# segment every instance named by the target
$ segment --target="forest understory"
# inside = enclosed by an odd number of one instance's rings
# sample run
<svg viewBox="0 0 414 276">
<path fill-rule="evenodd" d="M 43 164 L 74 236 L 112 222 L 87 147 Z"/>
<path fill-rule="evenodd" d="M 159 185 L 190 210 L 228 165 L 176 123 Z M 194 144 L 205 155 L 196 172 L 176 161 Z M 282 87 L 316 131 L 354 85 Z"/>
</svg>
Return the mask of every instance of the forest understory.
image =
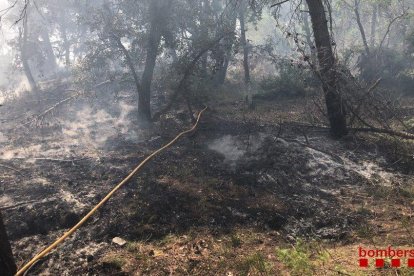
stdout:
<svg viewBox="0 0 414 276">
<path fill-rule="evenodd" d="M 155 158 L 76 233 L 50 254 L 32 267 L 26 275 L 315 275 L 411 275 L 408 268 L 361 269 L 358 264 L 358 247 L 381 248 L 391 245 L 404 249 L 414 242 L 412 216 L 414 205 L 414 161 L 411 155 L 412 143 L 377 134 L 353 133 L 339 140 L 332 139 L 327 128 L 307 124 L 307 99 L 280 98 L 273 101 L 257 102 L 255 110 L 247 110 L 243 101 L 221 101 L 203 115 L 198 129 Z M 0 204 L 17 263 L 19 267 L 71 227 L 146 156 L 192 125 L 184 108 L 165 114 L 152 129 L 138 129 L 137 124 L 125 125 L 126 117 L 133 122 L 135 114 L 121 95 L 117 95 L 117 103 L 109 107 L 103 100 L 97 103 L 80 98 L 71 103 L 59 105 L 59 111 L 35 117 L 58 101 L 52 96 L 61 97 L 64 87 L 58 87 L 47 94 L 50 102 L 29 96 L 0 109 L 4 134 L 1 138 L 0 164 L 2 173 L 0 188 Z M 23 113 L 35 101 L 38 109 Z M 406 98 L 407 111 L 413 99 Z"/>
</svg>

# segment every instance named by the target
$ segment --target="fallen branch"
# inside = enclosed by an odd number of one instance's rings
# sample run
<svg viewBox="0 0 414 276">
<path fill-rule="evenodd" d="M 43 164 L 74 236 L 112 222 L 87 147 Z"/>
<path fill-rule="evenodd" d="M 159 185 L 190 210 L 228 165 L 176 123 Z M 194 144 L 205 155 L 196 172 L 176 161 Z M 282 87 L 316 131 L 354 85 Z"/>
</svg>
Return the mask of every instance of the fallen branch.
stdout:
<svg viewBox="0 0 414 276">
<path fill-rule="evenodd" d="M 289 1 L 290 0 L 285 0 L 283 1 L 282 1 L 278 3 L 273 4 L 269 7 L 273 7 L 278 6 Z"/>
<path fill-rule="evenodd" d="M 90 159 L 90 157 L 83 157 L 85 158 L 73 159 L 62 159 L 46 158 L 32 158 L 35 160 L 53 161 L 60 162 L 72 162 L 88 159 Z"/>
<path fill-rule="evenodd" d="M 19 173 L 19 174 L 23 175 L 23 173 L 19 170 L 12 167 L 6 165 L 0 164 L 0 167 L 6 168 L 10 170 L 12 170 Z"/>
<path fill-rule="evenodd" d="M 36 120 L 45 116 L 49 113 L 51 112 L 57 107 L 73 99 L 78 96 L 80 95 L 78 93 L 62 100 L 48 108 L 39 114 L 35 115 L 35 116 L 32 120 L 22 125 L 25 126 L 29 124 L 30 124 Z"/>
<path fill-rule="evenodd" d="M 23 205 L 27 205 L 28 204 L 37 202 L 37 200 L 29 200 L 31 201 L 20 202 L 13 205 L 12 205 L 1 207 L 0 208 L 1 211 L 12 209 L 16 208 Z"/>
<path fill-rule="evenodd" d="M 389 129 L 383 129 L 372 127 L 368 127 L 364 128 L 350 128 L 350 130 L 357 132 L 369 132 L 387 134 L 393 136 L 399 137 L 405 139 L 414 140 L 414 134 L 410 133 L 397 131 Z"/>
<path fill-rule="evenodd" d="M 32 200 L 20 202 L 17 203 L 12 205 L 0 207 L 0 209 L 1 211 L 13 209 L 18 207 L 30 204 L 34 203 L 33 204 L 33 205 L 44 204 L 52 202 L 57 201 L 57 198 L 48 198 L 50 199 L 45 199 L 38 201 L 40 200 Z"/>
</svg>

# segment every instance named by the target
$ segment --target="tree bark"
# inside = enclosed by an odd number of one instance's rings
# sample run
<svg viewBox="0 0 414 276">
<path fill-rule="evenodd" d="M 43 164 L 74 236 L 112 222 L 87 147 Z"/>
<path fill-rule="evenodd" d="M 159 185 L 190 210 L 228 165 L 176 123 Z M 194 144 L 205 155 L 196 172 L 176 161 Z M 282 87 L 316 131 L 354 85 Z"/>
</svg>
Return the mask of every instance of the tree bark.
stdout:
<svg viewBox="0 0 414 276">
<path fill-rule="evenodd" d="M 68 68 L 70 65 L 70 44 L 67 37 L 66 30 L 67 29 L 63 28 L 62 32 L 64 48 L 65 52 L 65 64 Z"/>
<path fill-rule="evenodd" d="M 0 211 L 0 274 L 6 276 L 10 276 L 15 275 L 15 274 L 17 270 L 11 248 L 3 221 L 3 220 L 2 216 Z"/>
<path fill-rule="evenodd" d="M 48 66 L 47 70 L 54 73 L 57 67 L 56 57 L 53 51 L 53 48 L 50 39 L 48 31 L 46 28 L 42 28 L 40 35 L 43 41 L 42 43 L 44 52 L 45 53 Z"/>
<path fill-rule="evenodd" d="M 241 42 L 243 50 L 243 58 L 244 78 L 246 94 L 246 103 L 249 109 L 254 109 L 253 98 L 250 84 L 251 84 L 250 74 L 249 61 L 249 46 L 246 37 L 246 32 L 247 30 L 245 24 L 245 15 L 247 11 L 247 5 L 246 1 L 242 1 L 239 11 L 240 33 Z"/>
<path fill-rule="evenodd" d="M 207 41 L 209 40 L 208 17 L 210 13 L 210 4 L 208 0 L 204 0 L 202 3 L 202 12 L 200 16 L 200 23 L 201 21 L 200 28 L 200 36 L 199 40 L 202 41 Z M 207 71 L 208 61 L 208 54 L 206 51 L 201 58 L 201 76 L 203 79 L 207 79 L 208 75 L 208 69 Z"/>
<path fill-rule="evenodd" d="M 178 60 L 178 58 L 176 50 L 176 45 L 172 31 L 170 30 L 165 29 L 163 32 L 162 37 L 163 37 L 165 42 L 165 46 L 168 52 L 168 53 L 172 59 L 173 63 L 177 62 Z"/>
<path fill-rule="evenodd" d="M 213 82 L 215 86 L 220 86 L 224 84 L 226 77 L 228 68 L 232 54 L 231 52 L 234 44 L 235 36 L 233 35 L 225 36 L 223 40 L 218 46 L 216 61 L 216 68 L 218 68 L 213 78 Z M 237 20 L 237 11 L 229 17 L 225 19 L 220 22 L 217 28 L 217 33 L 235 33 Z"/>
<path fill-rule="evenodd" d="M 361 21 L 361 20 L 359 12 L 359 0 L 355 0 L 354 3 L 354 11 L 356 18 L 358 26 L 361 36 L 364 46 L 367 56 L 370 56 L 370 51 L 366 37 L 364 27 Z"/>
<path fill-rule="evenodd" d="M 324 91 L 331 134 L 336 138 L 340 138 L 348 133 L 346 122 L 346 113 L 343 105 L 341 101 L 341 97 L 338 90 L 337 83 L 337 78 L 335 70 L 335 59 L 332 48 L 332 44 L 328 28 L 326 16 L 322 0 L 306 0 L 308 5 L 314 34 L 314 38 L 317 51 L 317 55 L 319 63 L 319 71 Z"/>
<path fill-rule="evenodd" d="M 165 1 L 159 0 L 153 0 L 150 4 L 149 10 L 150 20 L 150 27 L 148 35 L 147 50 L 146 60 L 145 65 L 144 71 L 142 77 L 142 81 L 141 85 L 142 89 L 139 95 L 138 110 L 139 118 L 147 122 L 151 121 L 151 110 L 150 105 L 151 89 L 151 85 L 159 47 L 163 30 L 163 25 L 166 25 L 165 19 L 167 12 L 165 13 L 163 12 L 167 10 Z"/>
<path fill-rule="evenodd" d="M 371 28 L 370 43 L 370 47 L 373 48 L 375 47 L 376 35 L 377 18 L 378 6 L 377 4 L 373 4 L 373 7 L 371 23 Z"/>
<path fill-rule="evenodd" d="M 127 66 L 129 67 L 130 71 L 133 76 L 136 87 L 136 89 L 139 99 L 141 94 L 142 93 L 139 78 L 137 74 L 131 57 L 128 51 L 122 43 L 121 39 L 118 36 L 117 38 L 114 34 L 114 38 L 118 46 L 124 55 L 126 60 Z"/>
<path fill-rule="evenodd" d="M 23 65 L 23 69 L 32 91 L 37 91 L 37 85 L 30 68 L 27 52 L 27 44 L 28 28 L 27 24 L 28 18 L 28 13 L 25 18 L 23 20 L 23 30 L 20 30 L 19 41 L 20 50 L 21 54 L 21 60 Z"/>
<path fill-rule="evenodd" d="M 313 43 L 312 39 L 312 35 L 309 24 L 309 20 L 308 15 L 307 13 L 303 13 L 303 28 L 305 32 L 305 38 L 310 50 L 312 64 L 316 64 L 317 60 L 314 43 Z"/>
<path fill-rule="evenodd" d="M 244 81 L 246 85 L 250 83 L 249 59 L 248 54 L 249 56 L 249 51 L 246 37 L 245 16 L 246 9 L 245 8 L 245 4 L 243 0 L 239 13 L 239 17 L 241 34 L 241 42 L 243 49 L 243 59 L 244 77 Z"/>
<path fill-rule="evenodd" d="M 218 87 L 224 84 L 226 78 L 227 72 L 228 67 L 229 63 L 228 59 L 225 53 L 223 53 L 223 55 L 220 59 L 216 64 L 216 67 L 218 67 L 218 69 L 214 76 L 214 84 L 217 88 Z"/>
<path fill-rule="evenodd" d="M 65 64 L 68 68 L 70 65 L 70 43 L 68 39 L 67 32 L 67 30 L 65 14 L 61 14 L 61 20 L 60 29 L 62 37 L 64 50 L 65 51 L 64 55 L 65 59 Z"/>
</svg>

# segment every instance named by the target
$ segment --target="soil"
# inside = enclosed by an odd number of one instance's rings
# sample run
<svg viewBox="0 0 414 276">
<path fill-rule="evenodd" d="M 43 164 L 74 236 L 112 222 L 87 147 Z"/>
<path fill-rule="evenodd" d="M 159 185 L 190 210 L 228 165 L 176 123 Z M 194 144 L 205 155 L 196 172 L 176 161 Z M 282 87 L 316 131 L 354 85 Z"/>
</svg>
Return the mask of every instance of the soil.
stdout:
<svg viewBox="0 0 414 276">
<path fill-rule="evenodd" d="M 281 257 L 278 250 L 295 247 L 301 240 L 318 243 L 309 252 L 310 270 L 303 274 L 330 275 L 359 273 L 357 247 L 362 244 L 374 247 L 386 245 L 406 247 L 414 242 L 412 216 L 414 205 L 414 187 L 410 159 L 396 157 L 394 147 L 382 137 L 352 135 L 341 140 L 332 140 L 326 128 L 303 125 L 306 115 L 304 100 L 291 100 L 282 102 L 259 103 L 255 111 L 246 111 L 242 102 L 223 103 L 210 108 L 203 116 L 196 132 L 181 139 L 173 146 L 152 160 L 80 229 L 60 246 L 30 269 L 28 275 L 248 275 L 301 274 L 299 270 Z M 42 118 L 33 116 L 55 103 L 52 96 L 62 97 L 62 86 L 50 92 L 50 100 L 41 102 L 38 109 L 23 113 L 30 105 L 31 99 L 11 101 L 0 109 L 2 119 L 0 165 L 0 204 L 17 263 L 19 267 L 72 226 L 146 156 L 173 138 L 177 133 L 191 125 L 184 111 L 169 113 L 151 128 L 142 128 L 134 119 L 133 105 L 125 99 L 119 100 L 109 108 L 105 100 L 95 105 L 81 98 L 59 107 L 57 111 Z M 330 255 L 322 267 L 312 251 L 320 247 Z M 368 273 L 396 275 L 394 269 L 376 270 L 371 267 Z M 128 241 L 123 247 L 111 241 L 116 236 Z"/>
</svg>

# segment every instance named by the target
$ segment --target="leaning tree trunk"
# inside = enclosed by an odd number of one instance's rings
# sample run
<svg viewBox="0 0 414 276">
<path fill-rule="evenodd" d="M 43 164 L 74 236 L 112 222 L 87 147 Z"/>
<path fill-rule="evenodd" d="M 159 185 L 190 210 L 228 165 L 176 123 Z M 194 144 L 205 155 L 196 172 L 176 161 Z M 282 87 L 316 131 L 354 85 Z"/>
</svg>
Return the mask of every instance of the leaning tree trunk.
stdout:
<svg viewBox="0 0 414 276">
<path fill-rule="evenodd" d="M 69 42 L 67 37 L 66 28 L 64 27 L 62 27 L 62 33 L 63 43 L 65 54 L 65 63 L 66 67 L 69 67 L 70 65 L 70 42 Z"/>
<path fill-rule="evenodd" d="M 319 72 L 321 77 L 325 98 L 331 133 L 334 137 L 339 138 L 347 134 L 346 116 L 345 109 L 342 103 L 341 96 L 338 90 L 337 83 L 337 78 L 335 70 L 335 59 L 332 48 L 332 44 L 327 24 L 326 16 L 322 0 L 306 0 L 308 5 L 313 28 L 315 44 L 317 49 L 317 55 L 319 63 Z"/>
<path fill-rule="evenodd" d="M 204 0 L 202 3 L 202 12 L 200 16 L 200 36 L 199 40 L 202 41 L 208 41 L 209 39 L 209 32 L 208 25 L 209 27 L 208 18 L 210 11 L 210 4 L 208 0 Z M 208 62 L 208 54 L 206 51 L 201 58 L 201 77 L 206 80 L 208 75 L 208 68 L 207 70 Z"/>
<path fill-rule="evenodd" d="M 150 27 L 148 35 L 147 50 L 146 60 L 145 65 L 144 71 L 142 77 L 142 83 L 141 85 L 142 89 L 139 98 L 138 108 L 139 118 L 145 121 L 149 122 L 151 119 L 151 110 L 150 105 L 151 89 L 151 85 L 159 47 L 163 30 L 163 26 L 166 24 L 165 17 L 167 13 L 163 14 L 164 11 L 166 11 L 164 1 L 160 0 L 153 0 L 150 4 L 149 10 L 150 16 Z"/>
<path fill-rule="evenodd" d="M 9 276 L 15 275 L 17 269 L 14 260 L 11 248 L 6 231 L 3 221 L 1 213 L 0 214 L 0 275 Z"/>
<path fill-rule="evenodd" d="M 23 69 L 29 83 L 30 87 L 32 91 L 36 91 L 37 90 L 37 86 L 34 78 L 30 68 L 27 51 L 27 46 L 28 26 L 27 22 L 28 18 L 27 14 L 23 20 L 23 30 L 20 30 L 19 39 L 19 44 L 21 56 L 21 60 L 23 65 Z"/>
<path fill-rule="evenodd" d="M 355 0 L 354 3 L 354 11 L 356 18 L 358 26 L 361 36 L 366 53 L 366 54 L 369 58 L 370 54 L 370 51 L 367 40 L 364 27 L 362 23 L 359 11 L 359 0 Z"/>
<path fill-rule="evenodd" d="M 219 49 L 219 55 L 217 59 L 216 66 L 218 69 L 214 76 L 214 82 L 213 80 L 215 86 L 220 86 L 224 84 L 226 78 L 227 72 L 232 54 L 231 52 L 233 47 L 235 37 L 233 35 L 229 35 L 224 37 L 223 42 L 218 45 Z M 236 16 L 229 19 L 230 20 L 224 23 L 219 32 L 228 33 L 234 33 L 236 28 Z"/>
<path fill-rule="evenodd" d="M 251 84 L 250 74 L 249 61 L 249 50 L 248 43 L 246 37 L 245 15 L 247 11 L 247 3 L 243 0 L 239 10 L 240 33 L 240 36 L 241 42 L 243 49 L 243 62 L 244 74 L 244 78 L 246 93 L 246 103 L 249 108 L 252 109 L 254 108 L 253 101 L 250 84 Z"/>
<path fill-rule="evenodd" d="M 70 65 L 70 44 L 67 33 L 67 25 L 66 27 L 67 22 L 65 16 L 65 14 L 61 14 L 61 21 L 60 30 L 63 42 L 64 54 L 65 60 L 65 64 L 68 69 Z"/>
<path fill-rule="evenodd" d="M 303 28 L 305 32 L 305 38 L 307 43 L 310 50 L 311 58 L 311 62 L 313 65 L 316 64 L 317 60 L 314 44 L 312 41 L 312 35 L 309 24 L 309 20 L 308 15 L 307 13 L 303 13 Z"/>
<path fill-rule="evenodd" d="M 373 48 L 375 47 L 376 34 L 377 20 L 377 16 L 378 8 L 377 4 L 373 4 L 372 6 L 372 10 L 371 27 L 370 43 L 370 47 Z"/>
<path fill-rule="evenodd" d="M 129 68 L 132 75 L 134 79 L 135 84 L 137 93 L 139 98 L 140 98 L 141 94 L 142 94 L 141 87 L 137 72 L 136 71 L 134 66 L 133 61 L 128 51 L 123 44 L 120 38 L 119 38 L 114 35 L 113 37 L 117 45 L 120 49 L 124 55 L 126 62 L 126 63 Z"/>
<path fill-rule="evenodd" d="M 43 49 L 47 58 L 47 62 L 48 68 L 46 69 L 50 72 L 54 73 L 57 67 L 56 57 L 53 51 L 53 48 L 50 39 L 48 31 L 46 28 L 42 28 L 41 33 L 42 34 L 40 34 L 43 41 Z"/>
</svg>

